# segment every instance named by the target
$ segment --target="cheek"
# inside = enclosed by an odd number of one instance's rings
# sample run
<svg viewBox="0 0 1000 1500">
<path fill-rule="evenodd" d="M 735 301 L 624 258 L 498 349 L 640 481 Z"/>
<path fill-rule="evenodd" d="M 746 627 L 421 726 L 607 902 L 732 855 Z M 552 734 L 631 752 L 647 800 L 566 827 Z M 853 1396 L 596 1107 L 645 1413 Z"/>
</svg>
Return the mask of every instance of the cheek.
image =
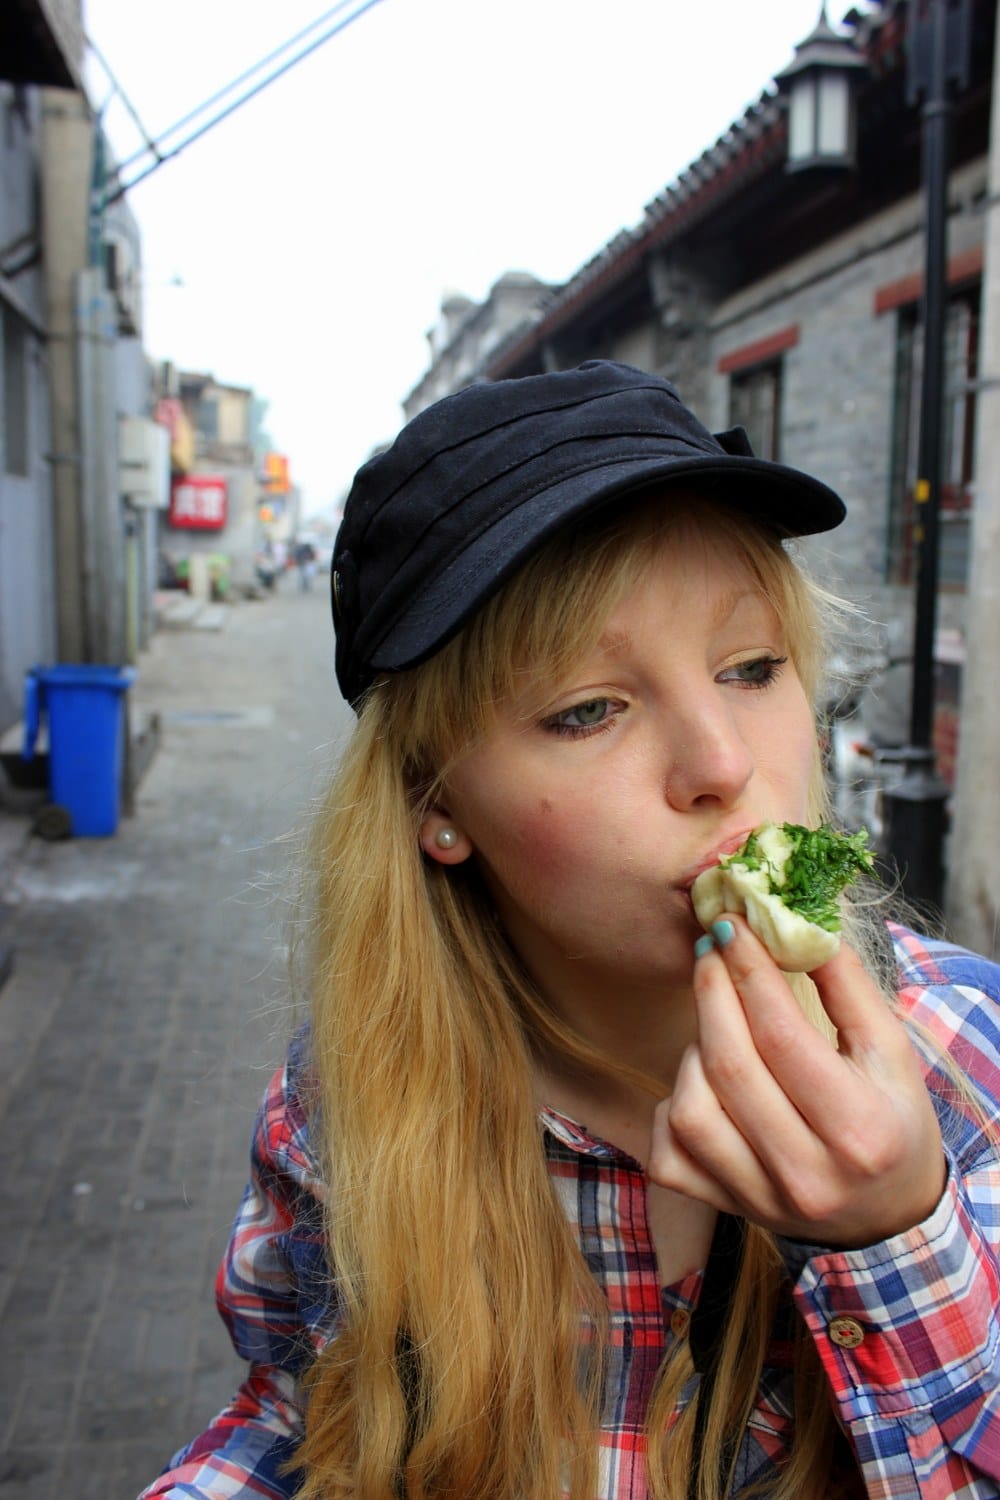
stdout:
<svg viewBox="0 0 1000 1500">
<path fill-rule="evenodd" d="M 766 734 L 757 741 L 755 756 L 757 773 L 780 794 L 789 821 L 806 822 L 811 791 L 819 754 L 816 730 L 811 712 L 803 699 L 802 706 L 774 718 L 768 725 Z"/>
<path fill-rule="evenodd" d="M 586 833 L 588 822 L 582 812 L 556 805 L 545 797 L 530 806 L 516 808 L 497 830 L 498 838 L 488 841 L 491 847 L 481 850 L 497 871 L 508 872 L 528 884 L 566 879 L 586 864 Z"/>
<path fill-rule="evenodd" d="M 475 826 L 469 828 L 477 862 L 499 908 L 504 911 L 507 901 L 542 922 L 561 920 L 556 915 L 567 907 L 592 909 L 595 890 L 603 899 L 621 872 L 614 866 L 621 844 L 618 819 L 610 829 L 600 816 L 601 801 L 577 781 L 571 786 L 535 788 L 532 795 L 524 796 L 523 778 L 517 786 L 494 780 L 490 799 L 478 805 Z"/>
<path fill-rule="evenodd" d="M 811 719 L 804 725 L 797 735 L 790 735 L 786 752 L 782 760 L 790 795 L 798 799 L 799 805 L 798 821 L 806 821 L 814 781 L 820 761 L 820 752 L 814 724 Z"/>
</svg>

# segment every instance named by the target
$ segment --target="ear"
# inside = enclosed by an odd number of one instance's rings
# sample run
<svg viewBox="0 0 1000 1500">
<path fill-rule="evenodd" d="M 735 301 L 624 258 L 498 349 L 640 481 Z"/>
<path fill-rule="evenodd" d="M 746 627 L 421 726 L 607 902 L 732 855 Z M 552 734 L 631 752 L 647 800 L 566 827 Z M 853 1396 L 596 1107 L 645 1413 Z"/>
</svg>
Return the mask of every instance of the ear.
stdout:
<svg viewBox="0 0 1000 1500">
<path fill-rule="evenodd" d="M 428 857 L 444 865 L 457 865 L 469 859 L 473 852 L 473 844 L 456 821 L 444 808 L 434 807 L 427 813 L 421 824 L 419 838 L 421 847 Z"/>
</svg>

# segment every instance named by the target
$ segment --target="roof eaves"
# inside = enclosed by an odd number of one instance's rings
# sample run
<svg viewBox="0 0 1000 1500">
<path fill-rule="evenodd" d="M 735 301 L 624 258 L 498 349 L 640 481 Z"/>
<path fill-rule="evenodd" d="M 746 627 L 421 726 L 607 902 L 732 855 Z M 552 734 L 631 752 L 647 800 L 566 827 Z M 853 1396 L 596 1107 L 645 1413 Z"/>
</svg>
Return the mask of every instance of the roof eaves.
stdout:
<svg viewBox="0 0 1000 1500">
<path fill-rule="evenodd" d="M 625 278 L 647 254 L 676 238 L 739 189 L 766 171 L 784 153 L 787 143 L 787 117 L 785 103 L 767 89 L 723 135 L 646 206 L 642 221 L 633 229 L 622 229 L 575 274 L 529 331 L 499 348 L 484 369 L 487 378 L 498 378 L 536 344 L 555 333 L 597 293 L 606 291 Z M 885 8 L 872 14 L 849 13 L 847 23 L 855 29 L 859 48 L 875 71 L 886 72 L 900 66 L 900 46 L 904 27 L 898 0 L 880 0 Z"/>
<path fill-rule="evenodd" d="M 534 344 L 554 333 L 599 292 L 604 293 L 626 278 L 649 253 L 677 237 L 721 203 L 727 196 L 770 167 L 785 149 L 786 117 L 774 96 L 765 93 L 730 130 L 679 175 L 675 182 L 647 206 L 641 223 L 634 229 L 622 229 L 594 255 L 553 299 L 541 318 L 515 343 L 500 347 L 485 369 L 489 378 L 496 378 Z"/>
</svg>

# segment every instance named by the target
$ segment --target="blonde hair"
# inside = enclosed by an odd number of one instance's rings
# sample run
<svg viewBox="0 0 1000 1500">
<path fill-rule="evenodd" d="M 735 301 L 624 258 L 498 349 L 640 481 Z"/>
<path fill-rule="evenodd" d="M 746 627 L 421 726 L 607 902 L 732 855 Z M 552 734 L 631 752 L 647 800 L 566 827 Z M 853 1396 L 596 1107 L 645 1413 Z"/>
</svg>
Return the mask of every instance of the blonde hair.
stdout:
<svg viewBox="0 0 1000 1500">
<path fill-rule="evenodd" d="M 303 1500 L 423 1500 L 446 1495 L 478 1500 L 548 1500 L 565 1489 L 576 1500 L 595 1494 L 607 1307 L 581 1256 L 551 1185 L 532 1088 L 532 1055 L 554 1048 L 606 1073 L 621 1073 L 557 1017 L 531 985 L 502 933 L 471 865 L 444 870 L 419 852 L 420 823 L 454 760 L 491 726 L 499 705 L 531 697 L 594 644 L 609 614 L 677 529 L 738 553 L 785 624 L 790 652 L 807 692 L 820 692 L 827 601 L 769 531 L 713 502 L 665 504 L 662 498 L 551 539 L 460 633 L 424 665 L 375 683 L 317 822 L 312 853 L 312 1049 L 317 1078 L 317 1131 L 329 1196 L 326 1225 L 339 1327 L 311 1371 L 306 1436 L 299 1454 Z M 750 1224 L 704 1434 L 708 1454 L 735 1450 L 753 1404 L 785 1274 L 772 1237 Z M 835 1429 L 824 1377 L 806 1336 L 797 1363 L 797 1421 L 790 1459 L 770 1492 L 782 1500 L 825 1493 Z M 651 1494 L 676 1500 L 687 1493 L 696 1401 L 674 1422 L 678 1394 L 693 1370 L 682 1340 L 661 1371 L 647 1421 Z M 719 1500 L 727 1485 L 716 1464 L 705 1464 L 700 1479 L 700 1500 Z M 798 999 L 815 1024 L 830 1030 L 814 988 L 803 978 Z M 827 811 L 818 749 L 811 812 L 818 822 Z M 880 946 L 851 918 L 851 938 L 874 958 Z"/>
</svg>

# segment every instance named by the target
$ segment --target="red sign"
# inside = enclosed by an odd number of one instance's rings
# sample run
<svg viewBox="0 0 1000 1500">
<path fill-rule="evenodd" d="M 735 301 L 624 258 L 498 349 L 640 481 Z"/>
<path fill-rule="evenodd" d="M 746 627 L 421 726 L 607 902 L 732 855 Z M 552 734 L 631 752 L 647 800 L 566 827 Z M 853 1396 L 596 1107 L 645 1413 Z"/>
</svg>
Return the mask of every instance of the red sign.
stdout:
<svg viewBox="0 0 1000 1500">
<path fill-rule="evenodd" d="M 227 493 L 226 480 L 220 477 L 204 475 L 190 475 L 175 481 L 172 486 L 169 514 L 169 524 L 175 528 L 206 530 L 220 530 L 225 527 L 227 516 Z"/>
</svg>

